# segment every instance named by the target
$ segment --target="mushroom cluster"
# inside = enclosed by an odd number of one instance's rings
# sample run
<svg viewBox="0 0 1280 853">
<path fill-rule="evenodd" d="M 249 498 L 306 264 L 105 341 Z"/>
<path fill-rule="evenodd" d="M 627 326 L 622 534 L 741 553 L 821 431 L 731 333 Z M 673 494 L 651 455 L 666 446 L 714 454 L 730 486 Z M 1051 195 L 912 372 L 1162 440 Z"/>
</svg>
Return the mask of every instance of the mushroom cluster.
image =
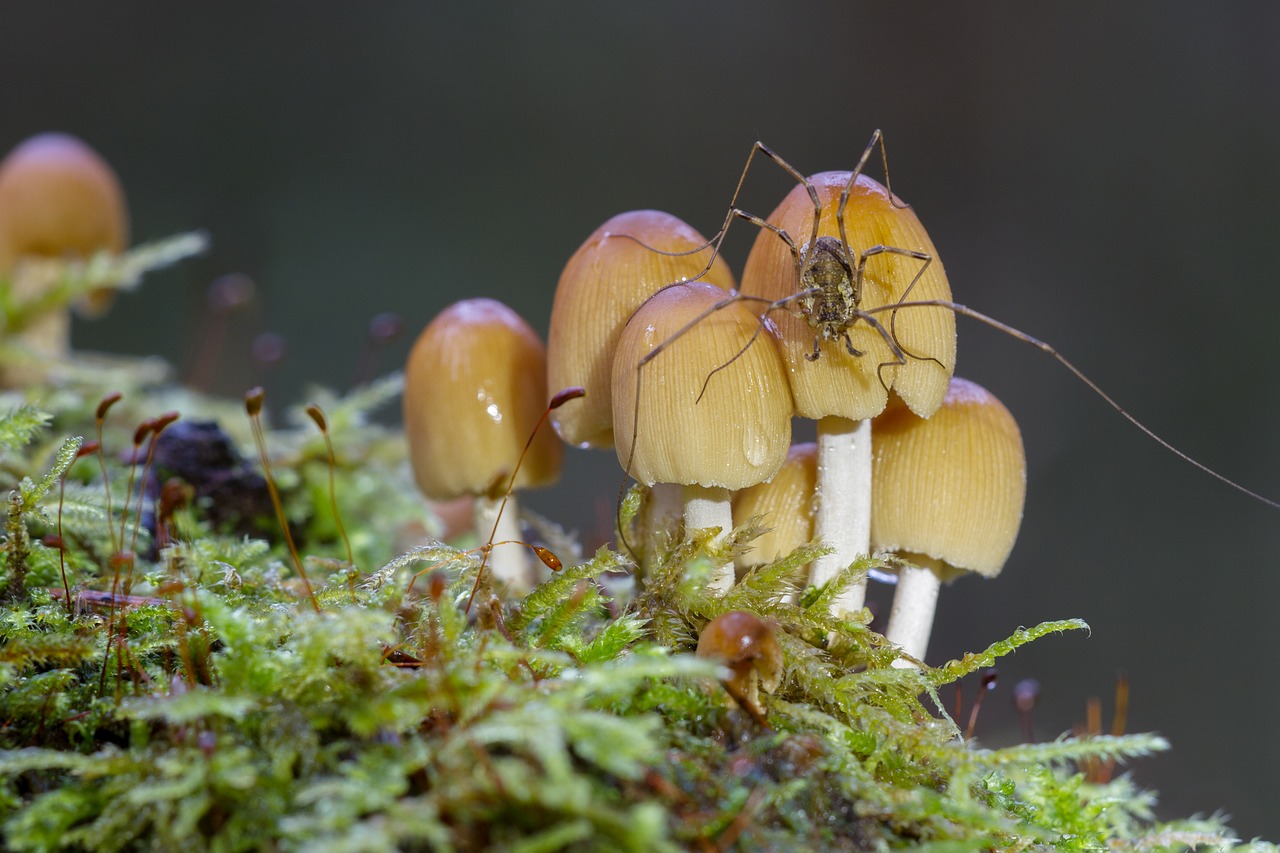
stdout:
<svg viewBox="0 0 1280 853">
<path fill-rule="evenodd" d="M 694 266 L 658 266 L 705 255 L 707 245 L 680 221 L 649 211 L 615 216 L 578 250 L 561 279 L 550 343 L 553 386 L 572 381 L 589 387 L 587 400 L 560 415 L 556 428 L 571 445 L 615 446 L 626 473 L 656 492 L 674 483 L 682 488 L 684 529 L 715 528 L 722 534 L 759 516 L 770 529 L 739 562 L 739 571 L 770 561 L 815 538 L 833 550 L 812 567 L 810 584 L 828 584 L 872 551 L 896 552 L 903 562 L 888 635 L 912 661 L 924 657 L 939 583 L 961 569 L 992 576 L 1004 562 L 1021 516 L 1022 452 L 1012 420 L 991 396 L 966 380 L 953 380 L 955 329 L 947 278 L 934 246 L 911 207 L 866 175 L 830 171 L 812 176 L 789 193 L 759 232 L 743 273 L 740 296 L 717 258 L 702 282 L 685 281 Z M 972 515 L 948 522 L 940 520 L 948 503 L 990 509 L 953 485 L 962 481 L 999 491 L 999 534 L 978 528 Z M 949 537 L 1005 538 L 984 561 L 934 543 Z M 817 420 L 817 443 L 789 448 L 789 420 L 793 415 Z M 832 601 L 837 616 L 862 612 L 865 580 L 842 590 Z M 709 588 L 723 593 L 734 584 L 732 567 L 717 569 Z M 898 310 L 894 306 L 908 301 L 935 303 Z M 567 355 L 571 346 L 583 346 L 590 356 Z M 934 448 L 932 457 L 913 447 L 922 442 Z M 1005 436 L 995 461 L 996 433 Z M 665 275 L 674 283 L 655 291 Z"/>
<path fill-rule="evenodd" d="M 952 377 L 956 338 L 948 282 L 936 250 L 913 211 L 885 187 L 860 173 L 831 172 L 814 175 L 787 196 L 762 227 L 746 263 L 740 294 L 714 243 L 672 215 L 647 209 L 619 214 L 598 227 L 569 259 L 558 282 L 545 354 L 534 332 L 508 309 L 490 300 L 467 300 L 449 308 L 426 328 L 409 358 L 404 419 L 418 484 L 434 500 L 473 496 L 481 538 L 518 540 L 518 528 L 496 529 L 495 498 L 513 475 L 526 441 L 531 447 L 514 484 L 535 485 L 555 478 L 560 450 L 548 435 L 532 435 L 551 391 L 570 385 L 586 389 L 552 415 L 556 434 L 575 448 L 614 448 L 625 473 L 680 508 L 658 523 L 671 529 L 714 530 L 711 541 L 758 517 L 771 529 L 739 561 L 739 571 L 769 562 L 816 538 L 833 551 L 811 567 L 810 584 L 829 584 L 874 550 L 898 553 L 903 564 L 887 636 L 914 662 L 924 657 L 939 583 L 960 570 L 995 575 L 1007 555 L 1020 518 L 1025 481 L 1018 430 L 1003 407 L 977 385 Z M 841 617 L 863 613 L 864 581 L 833 595 L 833 611 Z M 534 582 L 530 567 L 496 559 L 495 575 L 519 592 Z M 796 416 L 817 420 L 817 443 L 791 446 L 791 419 Z M 722 595 L 735 584 L 735 566 L 726 559 L 711 576 L 708 589 Z M 934 303 L 899 310 L 905 301 Z"/>
</svg>

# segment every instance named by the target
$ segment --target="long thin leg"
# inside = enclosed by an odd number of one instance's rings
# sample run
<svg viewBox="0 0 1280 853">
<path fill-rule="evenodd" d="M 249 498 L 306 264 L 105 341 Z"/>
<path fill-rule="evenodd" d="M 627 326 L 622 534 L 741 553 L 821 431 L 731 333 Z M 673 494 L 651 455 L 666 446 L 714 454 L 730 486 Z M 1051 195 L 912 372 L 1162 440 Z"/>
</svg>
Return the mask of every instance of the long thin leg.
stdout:
<svg viewBox="0 0 1280 853">
<path fill-rule="evenodd" d="M 946 300 L 935 299 L 896 303 L 862 312 L 867 315 L 889 310 L 919 307 L 938 307 L 947 309 L 980 322 L 1035 347 L 1053 358 L 1124 418 L 1149 438 L 1174 455 L 1217 480 L 1245 495 L 1275 509 L 1280 509 L 1280 502 L 1253 491 L 1207 466 L 1171 444 L 1128 412 L 1080 369 L 1049 344 L 976 310 L 960 304 Z"/>
<path fill-rule="evenodd" d="M 862 285 L 868 260 L 872 257 L 883 254 L 889 254 L 917 259 L 924 262 L 898 300 L 904 300 L 922 276 L 925 270 L 933 260 L 932 256 L 926 253 L 897 247 L 887 246 L 880 244 L 867 249 L 860 253 L 858 262 L 854 271 L 853 294 L 854 305 L 861 305 Z"/>
<path fill-rule="evenodd" d="M 854 293 L 860 298 L 861 292 L 861 284 L 865 271 L 866 262 L 872 255 L 889 253 L 924 261 L 897 301 L 897 305 L 903 304 L 935 258 L 927 253 L 880 245 L 873 247 L 862 253 L 856 271 L 857 285 Z M 889 333 L 901 353 L 916 360 L 931 360 L 945 369 L 950 369 L 934 356 L 919 356 L 903 347 L 897 337 L 896 330 L 896 322 L 897 312 L 896 308 L 890 312 Z M 877 370 L 884 367 L 886 363 Z"/>
<path fill-rule="evenodd" d="M 868 312 L 858 311 L 856 318 L 861 319 L 874 329 L 883 339 L 894 357 L 893 360 L 880 363 L 876 369 L 878 379 L 887 394 L 891 385 L 885 380 L 884 373 L 885 368 L 904 365 L 908 354 L 879 320 L 874 317 Z"/>
<path fill-rule="evenodd" d="M 719 253 L 730 226 L 735 219 L 744 219 L 769 230 L 781 237 L 788 244 L 799 270 L 800 252 L 793 238 L 785 231 L 738 207 L 738 200 L 745 185 L 747 175 L 757 154 L 761 154 L 775 163 L 798 183 L 804 186 L 814 207 L 814 214 L 809 245 L 816 241 L 822 205 L 815 188 L 804 175 L 761 141 L 757 141 L 753 146 L 742 171 L 730 202 L 730 206 L 720 229 L 705 245 L 679 252 L 674 252 L 656 249 L 628 234 L 608 235 L 614 237 L 630 239 L 656 253 L 671 256 L 681 256 L 699 253 L 711 246 L 712 253 L 705 267 L 693 279 L 699 279 L 709 271 Z"/>
</svg>

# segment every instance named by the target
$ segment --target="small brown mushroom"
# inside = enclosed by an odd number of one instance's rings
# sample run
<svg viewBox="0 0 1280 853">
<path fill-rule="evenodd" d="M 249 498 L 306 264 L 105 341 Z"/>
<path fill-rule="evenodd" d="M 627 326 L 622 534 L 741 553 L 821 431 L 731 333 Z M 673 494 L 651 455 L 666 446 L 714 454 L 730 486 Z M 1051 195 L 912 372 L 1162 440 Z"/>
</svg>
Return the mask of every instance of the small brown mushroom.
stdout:
<svg viewBox="0 0 1280 853">
<path fill-rule="evenodd" d="M 468 495 L 475 497 L 476 534 L 483 541 L 489 537 L 503 493 L 524 448 L 545 410 L 546 392 L 545 348 L 534 331 L 512 309 L 490 298 L 458 301 L 437 316 L 420 335 L 407 359 L 404 398 L 405 431 L 415 478 L 421 490 L 432 500 L 445 501 Z M 559 477 L 563 447 L 550 430 L 540 430 L 535 436 L 514 483 L 515 488 L 549 485 Z M 523 591 L 533 584 L 533 567 L 522 548 L 495 548 L 490 559 L 494 576 Z M 494 541 L 519 540 L 517 512 L 513 497 L 502 514 Z"/>
<path fill-rule="evenodd" d="M 76 137 L 58 133 L 46 133 L 29 138 L 13 149 L 0 164 L 0 270 L 8 270 L 23 256 L 58 257 L 67 255 L 88 256 L 100 251 L 121 252 L 128 241 L 128 217 L 122 188 L 113 170 L 95 151 Z"/>
<path fill-rule="evenodd" d="M 780 685 L 784 670 L 783 656 L 773 628 L 754 614 L 743 611 L 730 611 L 720 615 L 707 624 L 700 634 L 696 652 L 697 656 L 722 661 L 732 674 L 722 683 L 732 697 L 757 719 L 763 719 L 765 715 L 760 702 L 759 689 L 771 694 Z"/>
</svg>

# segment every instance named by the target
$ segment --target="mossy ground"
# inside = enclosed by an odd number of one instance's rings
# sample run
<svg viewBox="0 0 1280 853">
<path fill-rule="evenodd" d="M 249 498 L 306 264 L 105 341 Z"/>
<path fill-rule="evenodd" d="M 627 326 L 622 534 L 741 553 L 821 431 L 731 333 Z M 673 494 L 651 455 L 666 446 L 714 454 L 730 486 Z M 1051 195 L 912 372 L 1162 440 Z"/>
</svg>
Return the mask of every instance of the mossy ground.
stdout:
<svg viewBox="0 0 1280 853">
<path fill-rule="evenodd" d="M 544 522 L 541 533 L 567 566 L 524 598 L 507 597 L 483 579 L 470 615 L 462 610 L 477 579 L 480 557 L 427 538 L 435 521 L 409 479 L 401 436 L 366 417 L 400 391 L 394 376 L 340 399 L 321 395 L 336 452 L 336 502 L 355 556 L 350 566 L 331 505 L 327 448 L 300 410 L 266 438 L 315 597 L 306 594 L 269 512 L 255 513 L 253 500 L 226 514 L 188 478 L 158 517 L 130 491 L 127 458 L 138 422 L 172 409 L 186 422 L 216 421 L 251 458 L 247 417 L 239 406 L 199 397 L 127 365 L 70 372 L 56 385 L 5 394 L 0 407 L 0 487 L 9 495 L 0 607 L 0 831 L 11 850 L 739 850 L 916 848 L 934 850 L 1147 850 L 1230 847 L 1236 842 L 1218 819 L 1156 822 L 1152 796 L 1120 774 L 1105 780 L 1096 767 L 1166 748 L 1152 735 L 1069 737 L 993 750 L 970 743 L 943 710 L 937 692 L 1029 642 L 1085 626 L 1075 619 L 1040 625 L 938 668 L 893 669 L 894 652 L 862 620 L 829 616 L 830 589 L 797 590 L 797 577 L 818 550 L 809 547 L 755 571 L 723 597 L 705 590 L 711 568 L 758 533 L 750 524 L 718 546 L 703 534 L 681 542 L 637 541 L 637 559 L 606 548 L 584 559 L 568 535 Z M 692 654 L 700 628 L 716 615 L 738 608 L 772 620 L 786 658 L 786 674 L 762 721 L 744 712 L 721 688 L 717 666 Z M 105 393 L 125 394 L 106 416 L 101 453 L 75 460 L 81 439 L 96 439 L 95 410 Z M 627 498 L 619 515 L 634 540 L 642 495 Z M 220 472 L 253 491 L 248 464 Z M 163 459 L 153 464 L 157 487 L 176 474 Z M 851 565 L 845 579 L 874 566 Z"/>
</svg>

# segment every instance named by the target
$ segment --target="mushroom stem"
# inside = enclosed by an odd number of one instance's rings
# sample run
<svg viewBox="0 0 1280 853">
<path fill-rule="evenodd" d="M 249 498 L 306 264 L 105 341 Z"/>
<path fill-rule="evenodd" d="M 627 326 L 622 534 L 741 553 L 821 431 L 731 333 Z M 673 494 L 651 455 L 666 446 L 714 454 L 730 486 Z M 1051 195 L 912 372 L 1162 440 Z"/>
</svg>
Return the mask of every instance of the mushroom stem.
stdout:
<svg viewBox="0 0 1280 853">
<path fill-rule="evenodd" d="M 491 534 L 493 543 L 521 540 L 516 497 L 513 493 L 507 500 L 499 518 L 498 513 L 503 501 L 478 496 L 474 501 L 473 508 L 476 533 L 482 544 L 488 540 Z M 520 593 L 527 592 L 534 584 L 533 567 L 524 548 L 513 545 L 499 545 L 490 551 L 487 562 L 487 570 L 492 573 L 491 577 L 506 584 L 513 590 Z"/>
<path fill-rule="evenodd" d="M 940 585 L 940 578 L 945 569 L 941 561 L 922 555 L 912 554 L 908 558 L 916 565 L 902 567 L 899 572 L 897 585 L 885 637 L 909 656 L 923 661 L 928 646 Z M 909 668 L 915 665 L 902 657 L 893 661 L 893 667 Z"/>
<path fill-rule="evenodd" d="M 647 548 L 655 535 L 661 532 L 673 533 L 677 530 L 683 515 L 683 487 L 677 484 L 663 483 L 654 483 L 649 490 L 649 496 L 643 507 L 640 521 L 643 532 L 642 540 Z"/>
<path fill-rule="evenodd" d="M 720 532 L 712 541 L 719 542 L 731 532 L 733 524 L 729 489 L 718 487 L 707 487 L 695 484 L 683 486 L 685 530 L 691 531 L 698 529 L 719 528 Z M 733 562 L 716 567 L 708 587 L 721 595 L 726 592 L 734 585 L 735 573 Z"/>
<path fill-rule="evenodd" d="M 3 386 L 16 387 L 43 382 L 51 364 L 64 361 L 70 356 L 70 314 L 65 305 L 35 317 L 15 335 L 15 341 L 23 351 L 23 357 L 3 368 Z M 10 274 L 10 298 L 19 308 L 38 300 L 57 284 L 57 267 L 48 263 L 37 264 L 28 262 L 15 265 Z"/>
<path fill-rule="evenodd" d="M 816 560 L 811 575 L 811 585 L 821 585 L 829 582 L 856 560 L 867 555 L 870 549 L 871 484 L 871 423 L 869 419 L 858 421 L 829 415 L 817 421 L 817 504 L 814 535 L 824 544 L 835 551 Z M 850 586 L 835 597 L 832 606 L 833 614 L 840 616 L 856 614 L 863 608 L 866 584 L 864 579 Z"/>
</svg>

